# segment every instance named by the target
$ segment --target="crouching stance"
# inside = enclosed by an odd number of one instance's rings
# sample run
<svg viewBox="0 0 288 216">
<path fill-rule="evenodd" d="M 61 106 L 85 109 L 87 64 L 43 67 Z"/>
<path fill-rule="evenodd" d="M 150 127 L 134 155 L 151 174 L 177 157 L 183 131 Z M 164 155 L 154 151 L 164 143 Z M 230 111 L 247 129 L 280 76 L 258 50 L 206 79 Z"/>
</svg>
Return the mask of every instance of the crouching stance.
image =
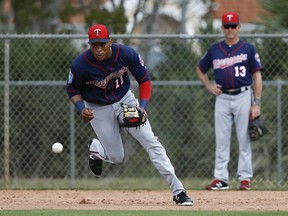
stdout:
<svg viewBox="0 0 288 216">
<path fill-rule="evenodd" d="M 154 166 L 165 179 L 169 185 L 172 192 L 174 202 L 179 205 L 193 205 L 193 201 L 186 193 L 184 186 L 175 174 L 174 168 L 169 159 L 164 148 L 157 138 L 154 134 L 147 118 L 146 110 L 151 96 L 151 81 L 149 77 L 149 72 L 140 56 L 134 49 L 124 45 L 113 43 L 109 36 L 109 31 L 105 25 L 98 24 L 91 27 L 88 31 L 89 41 L 90 48 L 78 56 L 72 63 L 69 74 L 67 84 L 67 92 L 71 101 L 81 115 L 84 122 L 90 122 L 90 123 L 98 139 L 92 139 L 88 146 L 90 154 L 89 159 L 89 165 L 90 169 L 95 176 L 100 176 L 102 172 L 103 161 L 109 163 L 118 164 L 122 162 L 124 158 L 124 150 L 120 132 L 121 128 L 126 130 L 141 144 L 148 154 Z M 129 73 L 135 78 L 139 85 L 139 102 L 130 88 L 131 84 Z M 135 122 L 140 123 L 134 127 Z"/>
</svg>

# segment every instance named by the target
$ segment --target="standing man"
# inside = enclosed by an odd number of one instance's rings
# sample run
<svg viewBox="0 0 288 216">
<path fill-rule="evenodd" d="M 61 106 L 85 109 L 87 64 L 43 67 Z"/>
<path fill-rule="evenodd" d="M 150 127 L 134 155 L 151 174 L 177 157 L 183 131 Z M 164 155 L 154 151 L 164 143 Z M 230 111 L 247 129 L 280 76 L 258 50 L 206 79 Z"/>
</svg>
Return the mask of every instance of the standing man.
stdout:
<svg viewBox="0 0 288 216">
<path fill-rule="evenodd" d="M 231 134 L 233 122 L 235 125 L 239 149 L 238 166 L 237 173 L 240 184 L 240 190 L 251 190 L 251 180 L 253 176 L 252 163 L 252 155 L 251 144 L 248 129 L 249 120 L 253 120 L 260 115 L 261 98 L 262 90 L 262 77 L 261 73 L 262 67 L 259 56 L 254 46 L 244 41 L 238 37 L 240 27 L 239 16 L 234 12 L 227 12 L 222 17 L 222 30 L 225 36 L 225 40 L 212 45 L 200 61 L 196 71 L 199 78 L 210 93 L 216 95 L 215 108 L 215 129 L 216 143 L 214 179 L 210 184 L 206 186 L 206 190 L 212 190 L 229 189 L 229 180 L 228 165 L 230 158 Z M 216 83 L 210 81 L 207 75 L 207 71 L 211 68 L 213 69 Z"/>
<path fill-rule="evenodd" d="M 101 24 L 97 24 L 89 28 L 88 32 L 90 48 L 78 56 L 72 63 L 67 84 L 67 92 L 71 101 L 81 115 L 84 122 L 90 122 L 91 125 L 98 139 L 93 139 L 89 144 L 89 167 L 92 173 L 96 176 L 101 176 L 103 161 L 115 164 L 122 163 L 124 158 L 124 150 L 119 125 L 123 124 L 123 104 L 131 106 L 136 106 L 147 116 L 146 111 L 151 95 L 151 81 L 149 77 L 149 73 L 140 55 L 133 49 L 125 45 L 113 43 L 109 36 L 109 32 L 106 26 Z M 125 128 L 144 148 L 147 152 L 154 166 L 165 179 L 168 183 L 173 195 L 173 201 L 179 205 L 192 206 L 193 202 L 187 194 L 182 184 L 175 174 L 174 168 L 169 159 L 164 148 L 152 131 L 149 121 L 147 121 L 139 127 L 133 127 Z M 139 101 L 131 91 L 129 73 L 135 78 L 139 85 Z"/>
</svg>

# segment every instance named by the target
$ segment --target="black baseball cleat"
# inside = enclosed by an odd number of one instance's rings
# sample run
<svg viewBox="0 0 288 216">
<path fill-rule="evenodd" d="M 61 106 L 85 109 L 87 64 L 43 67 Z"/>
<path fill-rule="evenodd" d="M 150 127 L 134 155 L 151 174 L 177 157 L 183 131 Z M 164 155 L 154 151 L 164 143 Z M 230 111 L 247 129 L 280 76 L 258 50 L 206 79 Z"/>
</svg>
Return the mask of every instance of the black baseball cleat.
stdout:
<svg viewBox="0 0 288 216">
<path fill-rule="evenodd" d="M 97 159 L 93 157 L 90 153 L 90 147 L 93 141 L 93 138 L 88 144 L 88 148 L 89 156 L 88 163 L 90 171 L 97 177 L 101 177 L 100 176 L 102 173 L 103 161 L 101 159 Z"/>
<path fill-rule="evenodd" d="M 90 170 L 96 177 L 99 177 L 102 173 L 102 171 L 103 161 L 99 159 L 95 159 L 92 155 L 89 155 L 89 160 L 88 162 Z"/>
<path fill-rule="evenodd" d="M 191 198 L 187 195 L 185 191 L 182 191 L 182 192 L 175 196 L 173 196 L 173 200 L 177 205 L 188 206 L 193 206 L 193 202 Z"/>
</svg>

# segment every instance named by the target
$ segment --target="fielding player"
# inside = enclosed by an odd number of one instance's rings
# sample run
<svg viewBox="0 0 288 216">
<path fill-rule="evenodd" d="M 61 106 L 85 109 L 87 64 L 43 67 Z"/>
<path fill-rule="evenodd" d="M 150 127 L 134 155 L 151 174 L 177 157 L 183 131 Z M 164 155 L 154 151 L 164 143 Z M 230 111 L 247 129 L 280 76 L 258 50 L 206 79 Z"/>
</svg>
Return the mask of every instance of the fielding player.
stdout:
<svg viewBox="0 0 288 216">
<path fill-rule="evenodd" d="M 106 26 L 101 24 L 97 24 L 89 28 L 88 32 L 90 48 L 78 56 L 72 63 L 67 84 L 67 92 L 70 99 L 82 116 L 83 121 L 90 123 L 98 139 L 93 139 L 89 145 L 89 167 L 95 176 L 101 176 L 103 161 L 116 164 L 122 163 L 124 158 L 124 150 L 119 126 L 123 121 L 123 109 L 121 104 L 138 105 L 138 101 L 130 89 L 131 85 L 129 76 L 131 75 L 135 78 L 139 85 L 139 106 L 145 111 L 151 96 L 151 83 L 148 70 L 139 54 L 133 49 L 125 45 L 113 43 L 109 36 L 109 32 Z M 174 202 L 179 205 L 193 205 L 191 198 L 187 195 L 183 185 L 177 177 L 164 148 L 152 131 L 149 121 L 147 119 L 146 123 L 138 127 L 130 128 L 125 128 L 144 148 L 147 152 L 154 166 L 165 179 L 168 183 L 172 192 Z"/>
</svg>

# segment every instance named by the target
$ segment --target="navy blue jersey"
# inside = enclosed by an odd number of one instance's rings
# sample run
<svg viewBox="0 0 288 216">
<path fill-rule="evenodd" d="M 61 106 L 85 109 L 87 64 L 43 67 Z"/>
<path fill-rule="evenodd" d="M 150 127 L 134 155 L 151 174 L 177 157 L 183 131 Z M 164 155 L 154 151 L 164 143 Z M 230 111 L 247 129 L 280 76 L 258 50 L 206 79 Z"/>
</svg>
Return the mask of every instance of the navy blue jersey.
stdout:
<svg viewBox="0 0 288 216">
<path fill-rule="evenodd" d="M 236 45 L 230 46 L 223 41 L 216 43 L 211 46 L 208 51 L 200 61 L 198 66 L 203 73 L 206 73 L 211 67 L 214 72 L 214 76 L 216 83 L 222 86 L 222 90 L 233 89 L 239 88 L 243 86 L 248 86 L 252 84 L 253 80 L 251 75 L 255 72 L 263 69 L 260 59 L 259 55 L 256 50 L 254 46 L 240 39 Z"/>
<path fill-rule="evenodd" d="M 90 49 L 84 52 L 77 57 L 75 59 L 72 63 L 67 83 L 67 91 L 70 98 L 79 93 L 85 101 L 98 104 L 111 104 L 120 100 L 127 92 L 130 88 L 131 84 L 128 71 L 130 72 L 135 79 L 140 84 L 149 80 L 150 80 L 148 70 L 144 64 L 144 62 L 138 53 L 134 49 L 124 45 L 113 43 L 112 46 L 112 57 L 104 61 L 97 61 L 94 57 Z"/>
</svg>

